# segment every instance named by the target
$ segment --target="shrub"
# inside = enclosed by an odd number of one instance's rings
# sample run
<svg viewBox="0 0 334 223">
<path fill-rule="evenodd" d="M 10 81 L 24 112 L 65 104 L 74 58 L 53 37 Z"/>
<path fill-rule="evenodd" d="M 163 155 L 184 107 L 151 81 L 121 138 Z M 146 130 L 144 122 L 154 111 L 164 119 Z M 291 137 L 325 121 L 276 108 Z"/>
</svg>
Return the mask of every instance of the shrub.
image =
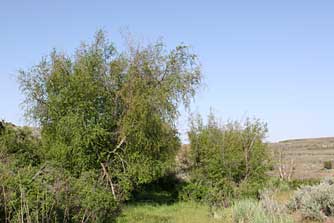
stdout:
<svg viewBox="0 0 334 223">
<path fill-rule="evenodd" d="M 251 180 L 241 182 L 238 186 L 237 190 L 236 191 L 236 196 L 240 198 L 257 198 L 260 196 L 260 192 L 266 185 L 266 184 L 265 180 L 255 179 L 249 179 Z"/>
<path fill-rule="evenodd" d="M 303 186 L 311 186 L 319 184 L 321 181 L 318 179 L 294 179 L 289 182 L 288 181 L 288 185 L 289 185 L 291 189 L 297 189 Z"/>
<path fill-rule="evenodd" d="M 17 127 L 10 123 L 1 122 L 0 137 L 0 151 L 1 161 L 6 163 L 11 162 L 13 166 L 20 167 L 27 165 L 37 165 L 40 163 L 42 155 L 40 149 L 40 145 L 41 143 L 39 137 L 36 137 L 35 132 L 38 131 L 28 127 Z"/>
<path fill-rule="evenodd" d="M 332 161 L 324 161 L 324 169 L 332 169 L 333 168 L 332 165 Z"/>
<path fill-rule="evenodd" d="M 206 187 L 202 184 L 195 182 L 191 182 L 189 183 L 188 183 L 181 188 L 179 194 L 179 199 L 185 201 L 198 201 L 196 202 L 204 201 L 204 200 L 208 195 L 208 188 Z"/>
<path fill-rule="evenodd" d="M 334 185 L 332 180 L 329 179 L 324 181 L 318 185 L 312 186 L 304 186 L 297 190 L 288 205 L 288 208 L 293 211 L 299 210 L 304 218 L 307 219 L 313 219 L 323 221 L 330 216 L 334 216 Z"/>
<path fill-rule="evenodd" d="M 267 146 L 263 141 L 267 131 L 266 125 L 258 120 L 254 120 L 248 119 L 244 122 L 231 122 L 224 125 L 219 124 L 215 117 L 211 114 L 208 119 L 208 123 L 204 124 L 200 117 L 193 119 L 189 133 L 190 145 L 190 177 L 192 182 L 203 187 L 208 188 L 208 192 L 204 198 L 209 204 L 219 207 L 225 206 L 230 202 L 231 198 L 240 197 L 257 197 L 259 189 L 263 187 L 269 165 L 268 162 Z"/>
<path fill-rule="evenodd" d="M 119 205 L 114 199 L 110 191 L 103 185 L 98 182 L 96 173 L 85 173 L 79 178 L 72 177 L 64 170 L 51 165 L 46 165 L 41 168 L 33 167 L 29 167 L 21 168 L 16 171 L 12 171 L 8 166 L 1 165 L 0 174 L 0 195 L 0 221 L 17 223 L 20 222 L 52 222 L 56 223 L 65 222 L 112 222 L 118 214 Z"/>
</svg>

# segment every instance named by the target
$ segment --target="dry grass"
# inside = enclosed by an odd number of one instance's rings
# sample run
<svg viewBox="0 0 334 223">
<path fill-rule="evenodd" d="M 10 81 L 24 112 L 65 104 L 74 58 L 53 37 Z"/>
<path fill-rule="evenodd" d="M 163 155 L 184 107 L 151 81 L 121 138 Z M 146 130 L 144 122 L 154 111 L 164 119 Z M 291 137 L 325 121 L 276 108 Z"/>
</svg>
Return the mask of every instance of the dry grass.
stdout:
<svg viewBox="0 0 334 223">
<path fill-rule="evenodd" d="M 277 191 L 279 192 L 275 193 L 274 198 L 279 204 L 283 204 L 284 205 L 288 203 L 288 202 L 292 197 L 294 193 L 293 189 L 288 191 Z"/>
</svg>

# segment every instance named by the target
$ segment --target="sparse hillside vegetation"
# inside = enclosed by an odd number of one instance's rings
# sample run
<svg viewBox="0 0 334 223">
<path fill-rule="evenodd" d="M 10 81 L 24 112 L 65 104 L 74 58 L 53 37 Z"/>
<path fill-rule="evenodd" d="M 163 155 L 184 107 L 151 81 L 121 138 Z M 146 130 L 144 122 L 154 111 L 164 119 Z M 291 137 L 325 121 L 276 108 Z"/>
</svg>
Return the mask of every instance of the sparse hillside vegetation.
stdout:
<svg viewBox="0 0 334 223">
<path fill-rule="evenodd" d="M 315 178 L 320 179 L 333 176 L 334 172 L 331 168 L 326 168 L 326 166 L 329 167 L 333 164 L 334 160 L 334 138 L 317 138 L 313 139 L 304 139 L 288 140 L 276 143 L 272 143 L 269 145 L 275 155 L 274 156 L 275 160 L 278 161 L 278 151 L 283 151 L 284 159 L 286 161 L 287 169 L 290 169 L 292 164 L 294 168 L 293 175 L 292 179 L 310 179 Z M 279 175 L 278 166 L 276 166 L 276 170 L 272 173 L 277 176 Z M 277 161 L 277 165 L 279 165 Z"/>
</svg>

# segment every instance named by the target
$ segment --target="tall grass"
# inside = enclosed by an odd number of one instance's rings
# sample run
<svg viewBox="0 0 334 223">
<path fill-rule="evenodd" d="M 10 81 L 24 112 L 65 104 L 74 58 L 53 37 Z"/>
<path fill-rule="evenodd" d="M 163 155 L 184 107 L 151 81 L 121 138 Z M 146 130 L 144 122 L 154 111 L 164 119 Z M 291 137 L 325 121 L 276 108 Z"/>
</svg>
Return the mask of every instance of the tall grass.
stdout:
<svg viewBox="0 0 334 223">
<path fill-rule="evenodd" d="M 258 202 L 254 200 L 243 200 L 236 202 L 233 207 L 233 222 L 236 223 L 293 223 L 292 219 L 286 215 L 282 213 L 275 213 L 266 211 L 262 205 Z"/>
</svg>

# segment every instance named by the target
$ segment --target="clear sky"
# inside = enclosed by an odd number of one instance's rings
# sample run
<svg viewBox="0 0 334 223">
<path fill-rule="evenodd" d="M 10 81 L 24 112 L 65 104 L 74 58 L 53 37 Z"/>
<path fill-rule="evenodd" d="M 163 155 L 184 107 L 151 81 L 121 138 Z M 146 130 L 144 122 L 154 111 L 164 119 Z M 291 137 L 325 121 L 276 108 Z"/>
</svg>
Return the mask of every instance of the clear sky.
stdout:
<svg viewBox="0 0 334 223">
<path fill-rule="evenodd" d="M 41 0 L 14 0 L 8 1 L 0 0 L 0 118 L 19 124 L 25 124 L 22 111 L 19 106 L 23 98 L 18 89 L 15 76 L 20 68 L 27 68 L 35 64 L 54 47 L 70 53 L 79 45 L 80 41 L 92 39 L 94 32 L 99 28 L 105 29 L 116 44 L 121 44 L 119 30 L 127 28 L 137 36 L 147 40 L 154 40 L 162 36 L 169 47 L 182 42 L 191 44 L 200 57 L 207 87 L 201 91 L 193 105 L 193 110 L 206 115 L 212 107 L 218 116 L 224 120 L 231 119 L 242 119 L 248 116 L 255 116 L 267 122 L 269 127 L 269 140 L 275 141 L 289 138 L 334 136 L 334 0 L 288 0 L 272 1 L 264 0 L 224 1 L 176 0 L 106 1 L 62 0 L 53 1 Z M 182 133 L 187 129 L 184 115 L 180 122 L 180 129 Z"/>
</svg>

